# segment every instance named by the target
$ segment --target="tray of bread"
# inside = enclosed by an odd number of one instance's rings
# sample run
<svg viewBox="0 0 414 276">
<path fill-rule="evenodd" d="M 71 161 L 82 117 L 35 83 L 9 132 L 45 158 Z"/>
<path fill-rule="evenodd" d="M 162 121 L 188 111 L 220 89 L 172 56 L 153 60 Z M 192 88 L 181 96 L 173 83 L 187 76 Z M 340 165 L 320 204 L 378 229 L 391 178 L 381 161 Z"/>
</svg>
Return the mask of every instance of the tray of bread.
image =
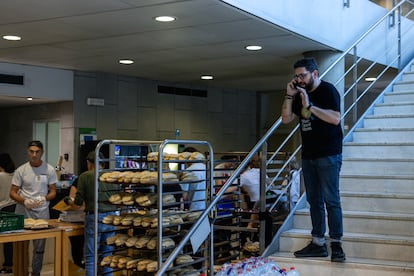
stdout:
<svg viewBox="0 0 414 276">
<path fill-rule="evenodd" d="M 39 219 L 25 218 L 24 221 L 24 229 L 35 230 L 39 230 L 52 228 L 48 223 L 48 221 L 43 219 Z"/>
</svg>

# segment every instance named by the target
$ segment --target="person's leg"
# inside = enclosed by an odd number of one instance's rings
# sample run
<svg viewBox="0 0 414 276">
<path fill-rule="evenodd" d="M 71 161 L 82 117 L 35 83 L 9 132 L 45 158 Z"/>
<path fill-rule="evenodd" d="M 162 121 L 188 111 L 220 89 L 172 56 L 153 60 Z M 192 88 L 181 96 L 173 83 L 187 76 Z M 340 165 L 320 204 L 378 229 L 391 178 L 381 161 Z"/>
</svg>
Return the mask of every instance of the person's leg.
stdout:
<svg viewBox="0 0 414 276">
<path fill-rule="evenodd" d="M 115 235 L 114 226 L 100 223 L 99 226 L 99 232 L 101 233 L 98 238 L 99 244 L 100 242 L 99 251 L 100 252 L 99 257 L 99 263 L 102 259 L 104 257 L 112 254 L 113 247 L 106 244 L 106 240 L 110 237 Z M 108 276 L 112 276 L 112 268 L 106 267 L 102 267 L 101 271 L 103 275 Z M 108 214 L 104 214 L 100 216 L 100 221 L 102 221 L 102 218 Z"/>
<path fill-rule="evenodd" d="M 339 188 L 339 175 L 342 163 L 342 155 L 335 155 L 322 159 L 319 164 L 321 175 L 321 181 L 325 197 L 325 202 L 328 216 L 329 234 L 331 241 L 331 261 L 338 262 L 342 262 L 346 260 L 345 254 L 342 248 L 341 240 L 343 235 L 343 222 Z"/>
<path fill-rule="evenodd" d="M 40 276 L 40 273 L 42 268 L 44 252 L 45 249 L 46 239 L 39 239 L 37 240 L 33 240 L 33 248 L 32 267 L 32 276 Z"/>
<path fill-rule="evenodd" d="M 307 200 L 310 206 L 310 213 L 312 224 L 312 229 L 311 233 L 313 238 L 319 239 L 323 242 L 326 230 L 325 213 L 324 198 L 319 177 L 319 169 L 317 165 L 315 160 L 302 160 L 302 167 Z"/>
<path fill-rule="evenodd" d="M 340 198 L 339 187 L 339 175 L 341 167 L 342 161 L 341 155 L 337 155 L 333 156 L 330 156 L 326 158 L 320 159 L 318 166 L 320 174 L 320 181 L 324 194 L 325 201 L 328 218 L 329 235 L 332 240 L 340 241 L 342 237 L 343 233 L 342 211 Z"/>
<path fill-rule="evenodd" d="M 4 242 L 3 247 L 4 258 L 3 269 L 0 271 L 6 273 L 10 273 L 12 272 L 13 260 L 13 243 L 5 243 Z M 1 211 L 9 212 L 10 213 L 14 213 L 16 205 L 12 205 L 2 208 Z"/>
<path fill-rule="evenodd" d="M 71 252 L 74 263 L 80 267 L 84 267 L 83 259 L 84 257 L 84 237 L 83 235 L 81 236 L 73 236 L 69 237 L 71 244 Z"/>
<path fill-rule="evenodd" d="M 98 266 L 94 266 L 94 216 L 95 215 L 91 214 L 85 216 L 84 240 L 85 244 L 85 276 L 93 276 L 94 274 L 93 272 L 95 267 L 96 270 Z"/>
<path fill-rule="evenodd" d="M 315 160 L 302 160 L 302 168 L 306 192 L 307 200 L 310 206 L 310 213 L 312 225 L 312 241 L 306 246 L 300 250 L 294 252 L 295 257 L 324 257 L 328 256 L 328 253 L 325 240 L 325 233 L 326 229 L 324 201 L 323 192 L 320 184 L 317 163 Z"/>
</svg>

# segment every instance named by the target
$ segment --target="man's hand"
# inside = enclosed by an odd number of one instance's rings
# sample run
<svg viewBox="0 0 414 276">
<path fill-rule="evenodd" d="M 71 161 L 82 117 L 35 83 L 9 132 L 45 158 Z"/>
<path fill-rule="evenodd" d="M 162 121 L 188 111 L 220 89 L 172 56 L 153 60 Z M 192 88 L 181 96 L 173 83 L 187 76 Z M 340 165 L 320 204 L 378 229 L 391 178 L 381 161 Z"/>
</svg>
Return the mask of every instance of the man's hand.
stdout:
<svg viewBox="0 0 414 276">
<path fill-rule="evenodd" d="M 36 208 L 40 206 L 38 202 L 33 199 L 32 199 L 29 198 L 24 200 L 24 205 L 27 209 L 32 210 L 30 209 Z"/>
<path fill-rule="evenodd" d="M 71 205 L 73 204 L 73 199 L 71 197 L 67 196 L 66 195 L 63 199 L 63 201 L 66 203 L 64 204 Z"/>
</svg>

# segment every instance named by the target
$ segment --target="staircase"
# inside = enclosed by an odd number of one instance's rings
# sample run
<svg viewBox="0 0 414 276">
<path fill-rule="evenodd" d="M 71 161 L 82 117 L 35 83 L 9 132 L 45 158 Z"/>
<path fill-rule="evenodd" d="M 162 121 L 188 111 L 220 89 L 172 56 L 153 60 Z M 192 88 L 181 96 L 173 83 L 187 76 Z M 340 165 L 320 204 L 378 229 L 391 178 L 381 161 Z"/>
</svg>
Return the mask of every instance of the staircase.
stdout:
<svg viewBox="0 0 414 276">
<path fill-rule="evenodd" d="M 344 143 L 343 154 L 343 163 L 340 182 L 344 227 L 343 247 L 347 257 L 346 263 L 332 263 L 329 258 L 318 258 L 300 259 L 293 257 L 293 252 L 305 246 L 310 240 L 310 229 L 311 225 L 309 211 L 306 207 L 296 211 L 293 218 L 293 228 L 283 233 L 279 241 L 279 252 L 272 255 L 278 264 L 286 267 L 295 266 L 302 276 L 313 275 L 362 275 L 366 276 L 399 275 L 414 275 L 414 86 L 414 63 L 410 72 L 404 73 L 402 80 L 394 84 L 393 91 L 385 94 L 383 103 L 375 105 L 373 114 L 365 117 L 363 127 L 355 130 L 353 134 L 353 141 Z"/>
</svg>

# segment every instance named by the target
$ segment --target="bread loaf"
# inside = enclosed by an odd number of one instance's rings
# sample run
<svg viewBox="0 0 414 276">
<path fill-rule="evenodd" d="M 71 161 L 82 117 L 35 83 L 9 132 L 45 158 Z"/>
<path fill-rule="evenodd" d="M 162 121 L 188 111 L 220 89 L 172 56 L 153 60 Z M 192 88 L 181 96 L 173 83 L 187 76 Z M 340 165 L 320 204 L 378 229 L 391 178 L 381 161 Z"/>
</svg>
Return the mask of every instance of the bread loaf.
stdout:
<svg viewBox="0 0 414 276">
<path fill-rule="evenodd" d="M 137 269 L 138 271 L 142 271 L 146 270 L 147 264 L 153 261 L 149 259 L 143 259 L 139 261 L 137 265 Z"/>
<path fill-rule="evenodd" d="M 151 236 L 142 236 L 138 238 L 135 244 L 135 247 L 138 248 L 145 248 L 150 240 L 151 238 Z"/>
<path fill-rule="evenodd" d="M 193 259 L 190 255 L 184 254 L 185 255 L 180 255 L 176 257 L 175 263 L 178 265 L 192 262 L 193 260 Z"/>
<path fill-rule="evenodd" d="M 148 263 L 146 267 L 147 272 L 154 272 L 158 270 L 158 262 L 156 261 L 152 261 Z"/>
<path fill-rule="evenodd" d="M 138 239 L 139 238 L 135 236 L 131 236 L 133 237 L 129 237 L 125 242 L 125 244 L 128 248 L 129 247 L 135 246 L 136 243 Z"/>
</svg>

